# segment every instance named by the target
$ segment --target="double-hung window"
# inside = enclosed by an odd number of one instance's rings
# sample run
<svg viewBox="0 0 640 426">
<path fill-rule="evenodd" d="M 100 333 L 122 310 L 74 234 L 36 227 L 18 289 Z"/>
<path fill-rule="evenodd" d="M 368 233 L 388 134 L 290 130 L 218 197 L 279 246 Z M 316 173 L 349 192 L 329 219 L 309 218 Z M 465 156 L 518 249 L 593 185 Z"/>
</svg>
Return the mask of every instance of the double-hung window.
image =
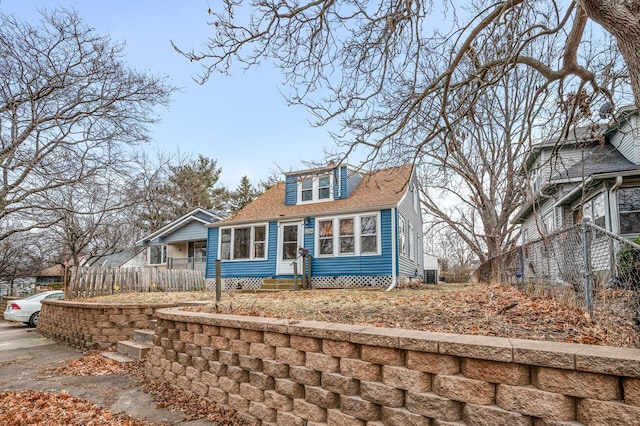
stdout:
<svg viewBox="0 0 640 426">
<path fill-rule="evenodd" d="M 366 254 L 377 253 L 378 249 L 377 240 L 378 231 L 377 230 L 377 215 L 360 216 L 360 250 L 361 254 Z"/>
<path fill-rule="evenodd" d="M 640 187 L 630 187 L 628 188 L 621 188 L 617 191 L 618 205 L 618 209 L 620 224 L 619 223 L 620 234 L 636 234 L 640 233 Z"/>
<path fill-rule="evenodd" d="M 244 226 L 240 227 L 224 228 L 220 230 L 220 258 L 223 260 L 239 260 L 266 259 L 267 255 L 266 250 L 266 241 L 267 237 L 266 230 L 266 225 L 254 225 L 252 226 Z"/>
<path fill-rule="evenodd" d="M 304 178 L 299 181 L 299 199 L 301 203 L 324 201 L 331 200 L 333 199 L 332 188 L 332 174 L 326 174 L 318 176 Z"/>
<path fill-rule="evenodd" d="M 339 235 L 340 243 L 340 254 L 355 254 L 355 241 L 354 218 L 343 218 L 339 220 L 340 237 Z"/>
<path fill-rule="evenodd" d="M 378 214 L 368 214 L 342 217 L 317 219 L 317 256 L 321 257 L 351 255 L 374 255 L 379 254 L 379 218 Z"/>
<path fill-rule="evenodd" d="M 320 255 L 333 255 L 333 222 L 332 218 L 327 220 L 318 220 L 318 239 L 319 251 L 318 251 Z"/>
</svg>

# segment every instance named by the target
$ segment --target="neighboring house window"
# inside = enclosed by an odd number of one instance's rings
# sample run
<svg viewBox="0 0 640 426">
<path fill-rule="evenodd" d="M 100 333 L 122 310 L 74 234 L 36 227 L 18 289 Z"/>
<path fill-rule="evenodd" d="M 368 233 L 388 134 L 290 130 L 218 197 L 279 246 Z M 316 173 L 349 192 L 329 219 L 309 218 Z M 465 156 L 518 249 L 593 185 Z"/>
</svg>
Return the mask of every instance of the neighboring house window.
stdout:
<svg viewBox="0 0 640 426">
<path fill-rule="evenodd" d="M 235 260 L 264 259 L 267 257 L 266 248 L 266 225 L 256 225 L 252 226 L 225 228 L 220 230 L 220 258 L 223 260 Z"/>
<path fill-rule="evenodd" d="M 554 219 L 553 210 L 549 212 L 548 212 L 544 215 L 542 219 L 543 227 L 543 232 L 548 233 L 549 233 L 553 232 L 554 228 L 554 223 L 555 223 Z"/>
<path fill-rule="evenodd" d="M 399 214 L 398 227 L 398 240 L 399 244 L 400 254 L 406 256 L 406 248 L 407 250 L 406 244 L 405 225 L 405 221 L 403 217 Z"/>
<path fill-rule="evenodd" d="M 620 222 L 620 234 L 636 234 L 640 233 L 640 188 L 622 188 L 617 191 L 619 216 Z"/>
<path fill-rule="evenodd" d="M 605 211 L 604 194 L 601 193 L 595 197 L 584 203 L 583 208 L 583 219 L 588 222 L 596 225 L 601 227 L 605 227 Z"/>
<path fill-rule="evenodd" d="M 161 245 L 159 246 L 150 246 L 148 254 L 149 256 L 149 261 L 148 263 L 153 265 L 156 264 L 167 264 L 167 245 Z"/>
<path fill-rule="evenodd" d="M 188 242 L 188 257 L 193 258 L 200 260 L 204 260 L 206 257 L 206 241 L 197 241 L 193 242 Z"/>
<path fill-rule="evenodd" d="M 301 179 L 299 185 L 299 195 L 298 199 L 303 203 L 309 202 L 326 201 L 333 199 L 331 188 L 332 188 L 332 175 L 330 174 Z"/>
<path fill-rule="evenodd" d="M 318 256 L 355 255 L 369 255 L 378 254 L 379 242 L 379 236 L 378 232 L 379 226 L 379 217 L 376 213 L 372 215 L 353 216 L 343 217 L 319 219 L 317 223 L 317 250 Z M 333 249 L 337 246 L 337 250 Z"/>
</svg>

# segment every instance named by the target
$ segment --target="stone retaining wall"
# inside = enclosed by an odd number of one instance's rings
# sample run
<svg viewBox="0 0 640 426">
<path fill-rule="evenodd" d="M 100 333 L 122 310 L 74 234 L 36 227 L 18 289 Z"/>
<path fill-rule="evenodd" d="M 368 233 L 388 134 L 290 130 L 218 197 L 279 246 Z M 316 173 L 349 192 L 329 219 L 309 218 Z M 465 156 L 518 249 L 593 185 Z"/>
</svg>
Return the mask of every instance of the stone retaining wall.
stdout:
<svg viewBox="0 0 640 426">
<path fill-rule="evenodd" d="M 307 426 L 331 425 L 336 426 L 427 425 L 438 426 L 489 425 L 529 426 L 640 425 L 640 350 L 477 336 L 469 336 L 361 326 L 189 312 L 174 308 L 158 310 L 156 336 L 146 366 L 148 375 L 168 382 L 182 389 L 237 411 L 246 419 L 258 425 Z"/>
<path fill-rule="evenodd" d="M 174 306 L 176 304 L 103 304 L 83 302 L 75 302 L 59 300 L 43 300 L 37 331 L 44 336 L 80 349 L 95 350 L 106 349 L 120 341 L 132 339 L 134 329 L 150 329 L 150 321 L 155 319 L 155 314 L 158 309 Z"/>
</svg>

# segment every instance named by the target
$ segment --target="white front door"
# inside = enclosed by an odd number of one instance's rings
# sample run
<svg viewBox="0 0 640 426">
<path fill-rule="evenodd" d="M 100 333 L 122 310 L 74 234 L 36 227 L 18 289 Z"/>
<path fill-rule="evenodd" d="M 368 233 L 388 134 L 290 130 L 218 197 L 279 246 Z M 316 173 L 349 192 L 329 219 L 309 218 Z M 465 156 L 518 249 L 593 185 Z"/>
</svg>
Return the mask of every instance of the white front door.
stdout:
<svg viewBox="0 0 640 426">
<path fill-rule="evenodd" d="M 301 274 L 301 262 L 299 258 L 296 262 L 298 255 L 298 248 L 303 246 L 303 229 L 301 220 L 294 222 L 283 222 L 279 223 L 278 238 L 278 275 L 284 275 L 293 274 L 293 263 L 298 262 L 298 273 Z"/>
</svg>

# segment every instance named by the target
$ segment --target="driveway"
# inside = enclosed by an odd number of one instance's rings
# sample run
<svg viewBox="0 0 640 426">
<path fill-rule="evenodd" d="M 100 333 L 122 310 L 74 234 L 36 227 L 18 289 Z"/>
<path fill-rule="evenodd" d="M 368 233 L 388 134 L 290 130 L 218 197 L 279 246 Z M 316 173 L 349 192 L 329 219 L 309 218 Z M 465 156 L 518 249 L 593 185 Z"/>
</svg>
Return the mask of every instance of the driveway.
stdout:
<svg viewBox="0 0 640 426">
<path fill-rule="evenodd" d="M 156 403 L 148 394 L 138 390 L 135 378 L 121 375 L 87 376 L 57 375 L 52 370 L 84 355 L 81 351 L 57 343 L 38 334 L 34 329 L 21 324 L 0 320 L 0 391 L 34 390 L 55 393 L 65 391 L 72 395 L 90 400 L 115 414 L 125 412 L 137 418 L 145 418 L 150 421 L 167 424 L 179 424 L 187 426 L 202 426 L 215 424 L 204 420 L 185 421 L 183 413 L 170 411 L 164 408 L 157 408 Z"/>
</svg>

